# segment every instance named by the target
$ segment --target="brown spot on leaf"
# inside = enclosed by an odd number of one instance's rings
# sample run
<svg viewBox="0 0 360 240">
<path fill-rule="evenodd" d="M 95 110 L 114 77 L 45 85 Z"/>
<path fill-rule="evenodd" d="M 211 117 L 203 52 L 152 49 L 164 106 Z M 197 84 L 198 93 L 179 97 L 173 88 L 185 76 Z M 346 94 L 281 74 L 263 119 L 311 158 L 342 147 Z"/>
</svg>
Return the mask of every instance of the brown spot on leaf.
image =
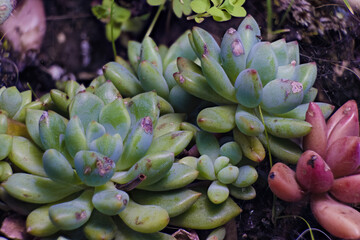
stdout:
<svg viewBox="0 0 360 240">
<path fill-rule="evenodd" d="M 86 166 L 84 170 L 84 175 L 86 175 L 90 174 L 92 170 L 90 166 Z"/>
<path fill-rule="evenodd" d="M 173 139 L 177 137 L 182 135 L 184 133 L 182 132 L 178 132 L 171 134 L 171 139 Z"/>
<path fill-rule="evenodd" d="M 199 118 L 198 121 L 198 122 L 202 122 L 207 121 L 203 118 Z"/>
<path fill-rule="evenodd" d="M 309 111 L 307 112 L 310 117 L 313 117 L 315 115 L 313 111 Z"/>
<path fill-rule="evenodd" d="M 152 120 L 151 119 L 149 116 L 144 117 L 141 121 L 141 127 L 144 129 L 145 133 L 150 134 L 153 132 Z"/>
<path fill-rule="evenodd" d="M 168 123 L 163 123 L 159 125 L 159 127 L 158 125 L 156 129 L 159 130 L 163 129 L 167 124 Z"/>
<path fill-rule="evenodd" d="M 96 167 L 98 170 L 100 176 L 103 176 L 111 171 L 115 166 L 115 165 L 114 161 L 107 157 L 102 158 L 104 159 L 97 159 L 96 162 Z"/>
<path fill-rule="evenodd" d="M 291 83 L 292 88 L 292 92 L 295 93 L 301 92 L 303 89 L 303 85 L 299 82 L 295 82 L 295 81 Z"/>
<path fill-rule="evenodd" d="M 117 200 L 121 201 L 122 199 L 122 195 L 120 194 L 118 194 L 115 196 Z"/>
<path fill-rule="evenodd" d="M 242 55 L 246 52 L 244 52 L 244 48 L 240 40 L 238 39 L 237 39 L 233 41 L 231 45 L 233 55 L 237 57 L 238 56 Z"/>
<path fill-rule="evenodd" d="M 233 34 L 237 31 L 233 28 L 230 28 L 226 31 L 230 34 Z"/>
<path fill-rule="evenodd" d="M 207 44 L 204 44 L 203 50 L 204 48 L 204 53 L 202 54 L 207 55 L 209 54 L 209 50 L 208 49 Z"/>
<path fill-rule="evenodd" d="M 313 169 L 315 166 L 314 167 L 315 164 L 316 159 L 317 161 L 317 156 L 316 155 L 312 155 L 310 159 L 307 161 L 307 165 L 310 165 Z"/>
<path fill-rule="evenodd" d="M 80 212 L 76 212 L 75 215 L 76 220 L 80 221 L 81 220 L 87 217 L 86 211 L 84 210 Z"/>
<path fill-rule="evenodd" d="M 138 215 L 135 219 L 135 224 L 138 225 L 144 224 L 144 222 L 139 220 L 139 216 Z"/>
<path fill-rule="evenodd" d="M 176 238 L 178 240 L 199 240 L 199 238 L 196 232 L 193 229 L 191 232 L 187 232 L 187 231 L 183 229 L 179 229 L 179 230 L 172 234 L 172 236 Z"/>
<path fill-rule="evenodd" d="M 149 170 L 152 166 L 152 161 L 150 159 L 146 159 L 146 168 Z"/>
<path fill-rule="evenodd" d="M 181 84 L 185 82 L 185 78 L 181 75 L 179 75 L 179 81 Z"/>
<path fill-rule="evenodd" d="M 346 115 L 352 110 L 351 107 L 348 107 L 344 109 L 343 114 Z"/>
<path fill-rule="evenodd" d="M 253 29 L 251 25 L 246 25 L 245 28 L 246 29 L 254 30 Z"/>
<path fill-rule="evenodd" d="M 48 112 L 44 111 L 39 120 L 40 122 L 47 121 L 48 121 Z"/>
</svg>

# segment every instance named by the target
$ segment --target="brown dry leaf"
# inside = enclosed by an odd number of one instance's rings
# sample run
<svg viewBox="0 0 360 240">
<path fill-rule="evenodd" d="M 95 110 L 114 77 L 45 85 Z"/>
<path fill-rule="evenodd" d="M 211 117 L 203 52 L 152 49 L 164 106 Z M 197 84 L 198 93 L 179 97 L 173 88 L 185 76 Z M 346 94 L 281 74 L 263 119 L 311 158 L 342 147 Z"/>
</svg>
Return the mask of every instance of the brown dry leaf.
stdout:
<svg viewBox="0 0 360 240">
<path fill-rule="evenodd" d="M 187 232 L 187 231 L 183 229 L 179 229 L 179 230 L 172 234 L 172 236 L 176 238 L 178 240 L 199 240 L 199 238 L 196 232 L 192 230 L 191 232 Z"/>
<path fill-rule="evenodd" d="M 225 224 L 226 234 L 225 239 L 223 240 L 237 240 L 238 238 L 237 231 L 237 227 L 235 219 L 230 220 L 228 223 Z"/>
<path fill-rule="evenodd" d="M 27 239 L 26 236 L 26 228 L 25 219 L 23 216 L 16 214 L 12 214 L 14 215 L 10 215 L 4 219 L 4 220 L 1 227 L 0 232 L 10 239 L 14 239 L 23 240 Z"/>
</svg>

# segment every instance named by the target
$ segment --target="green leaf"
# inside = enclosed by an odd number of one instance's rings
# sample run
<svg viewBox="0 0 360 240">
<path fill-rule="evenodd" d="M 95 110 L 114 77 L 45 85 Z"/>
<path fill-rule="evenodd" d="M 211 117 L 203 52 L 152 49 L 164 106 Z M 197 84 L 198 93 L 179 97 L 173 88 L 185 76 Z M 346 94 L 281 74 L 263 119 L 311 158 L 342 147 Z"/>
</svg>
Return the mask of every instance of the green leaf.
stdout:
<svg viewBox="0 0 360 240">
<path fill-rule="evenodd" d="M 198 23 L 202 23 L 204 20 L 204 18 L 200 17 L 195 17 L 195 21 Z"/>
<path fill-rule="evenodd" d="M 111 6 L 114 1 L 115 0 L 103 0 L 102 2 L 102 6 L 103 6 L 110 9 Z"/>
<path fill-rule="evenodd" d="M 122 23 L 126 21 L 130 18 L 131 14 L 130 10 L 127 9 L 119 6 L 115 4 L 113 6 L 113 10 L 112 17 L 113 21 L 117 23 Z"/>
<path fill-rule="evenodd" d="M 149 16 L 149 14 L 145 14 L 145 15 L 130 18 L 129 20 L 124 22 L 121 27 L 122 31 L 135 33 L 140 33 L 143 29 L 145 23 Z"/>
<path fill-rule="evenodd" d="M 165 3 L 166 0 L 147 0 L 147 3 L 152 6 L 158 6 Z"/>
<path fill-rule="evenodd" d="M 92 7 L 91 10 L 94 16 L 98 19 L 105 19 L 109 17 L 110 15 L 110 13 L 106 7 L 102 5 L 96 5 Z"/>
<path fill-rule="evenodd" d="M 227 20 L 231 19 L 231 15 L 228 12 L 224 11 L 221 10 L 215 7 L 211 7 L 213 8 L 210 8 L 207 12 L 212 15 L 214 20 L 217 21 L 221 22 L 222 21 L 229 21 Z"/>
<path fill-rule="evenodd" d="M 187 15 L 189 15 L 192 11 L 190 4 L 191 4 L 191 0 L 173 0 L 172 3 L 172 7 L 175 14 L 178 18 L 181 18 L 182 16 L 182 14 Z"/>
<path fill-rule="evenodd" d="M 173 11 L 175 15 L 179 18 L 183 17 L 182 16 L 182 12 L 183 13 L 181 8 L 181 4 L 179 0 L 173 0 L 172 5 Z"/>
<path fill-rule="evenodd" d="M 221 5 L 223 1 L 224 0 L 211 0 L 211 1 L 214 5 L 215 6 L 217 7 Z"/>
<path fill-rule="evenodd" d="M 183 12 L 186 16 L 187 15 L 191 14 L 192 10 L 190 4 L 191 4 L 191 0 L 183 0 L 182 3 L 183 1 L 182 10 L 183 8 Z"/>
<path fill-rule="evenodd" d="M 203 13 L 207 11 L 210 7 L 210 3 L 209 0 L 196 0 L 192 1 L 190 5 L 192 10 L 196 13 Z"/>
<path fill-rule="evenodd" d="M 113 37 L 115 41 L 120 36 L 121 32 L 121 26 L 122 24 L 117 23 L 113 23 Z M 112 40 L 111 35 L 111 23 L 107 23 L 105 27 L 106 35 L 106 36 L 109 42 L 110 41 Z"/>
<path fill-rule="evenodd" d="M 222 9 L 226 11 L 231 15 L 235 17 L 242 17 L 246 16 L 246 10 L 241 6 L 244 4 L 245 0 L 225 0 L 225 1 L 220 7 L 220 9 Z"/>
</svg>

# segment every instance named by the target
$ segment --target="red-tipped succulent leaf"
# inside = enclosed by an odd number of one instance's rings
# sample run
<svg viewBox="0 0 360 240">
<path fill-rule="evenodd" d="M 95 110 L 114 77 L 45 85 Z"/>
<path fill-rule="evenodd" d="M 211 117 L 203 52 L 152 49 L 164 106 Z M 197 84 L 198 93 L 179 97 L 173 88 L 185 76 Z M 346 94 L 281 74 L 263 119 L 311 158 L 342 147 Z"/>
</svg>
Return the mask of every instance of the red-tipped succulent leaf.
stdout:
<svg viewBox="0 0 360 240">
<path fill-rule="evenodd" d="M 313 151 L 308 150 L 302 154 L 298 161 L 296 169 L 296 179 L 301 187 L 305 190 L 312 193 L 320 193 L 328 191 L 331 187 L 333 183 L 334 178 L 330 168 L 323 159 L 320 155 Z"/>
<path fill-rule="evenodd" d="M 328 145 L 329 146 L 338 139 L 342 137 L 349 136 L 359 136 L 359 127 L 358 110 L 356 102 L 354 100 L 350 100 L 337 110 L 331 117 L 327 123 L 327 127 Z"/>
<path fill-rule="evenodd" d="M 279 198 L 285 201 L 291 202 L 295 202 L 300 200 L 305 196 L 304 192 L 299 185 L 296 180 L 295 175 L 295 171 L 294 171 L 286 165 L 282 163 L 278 162 L 272 167 L 270 172 L 268 176 L 268 180 L 269 186 L 273 193 Z"/>
<path fill-rule="evenodd" d="M 360 175 L 356 173 L 356 175 L 347 176 L 342 178 L 335 179 L 332 188 L 330 189 L 330 193 L 337 199 L 342 202 L 348 203 L 359 204 L 360 202 Z"/>
<path fill-rule="evenodd" d="M 350 114 L 355 111 L 357 112 L 357 105 L 355 100 L 349 100 L 344 104 L 328 119 L 327 124 L 328 132 L 328 136 L 329 136 L 335 126 L 343 117 Z"/>
<path fill-rule="evenodd" d="M 340 238 L 349 239 L 360 239 L 360 213 L 356 210 L 349 206 L 336 201 L 327 194 L 323 193 L 324 194 L 313 194 L 311 197 L 311 208 L 314 215 L 318 222 L 329 232 L 333 235 Z"/>
<path fill-rule="evenodd" d="M 346 176 L 352 174 L 356 172 L 360 166 L 360 137 L 352 136 L 347 136 L 349 137 L 344 137 L 337 140 L 329 147 L 327 153 L 326 162 L 330 167 L 335 178 Z"/>
<path fill-rule="evenodd" d="M 326 158 L 327 138 L 327 128 L 324 116 L 320 108 L 316 103 L 312 102 L 311 102 L 306 113 L 306 117 L 305 120 L 312 125 L 312 129 L 311 129 L 310 133 L 303 138 L 303 149 L 306 150 L 312 150 L 318 153 L 322 158 Z"/>
</svg>

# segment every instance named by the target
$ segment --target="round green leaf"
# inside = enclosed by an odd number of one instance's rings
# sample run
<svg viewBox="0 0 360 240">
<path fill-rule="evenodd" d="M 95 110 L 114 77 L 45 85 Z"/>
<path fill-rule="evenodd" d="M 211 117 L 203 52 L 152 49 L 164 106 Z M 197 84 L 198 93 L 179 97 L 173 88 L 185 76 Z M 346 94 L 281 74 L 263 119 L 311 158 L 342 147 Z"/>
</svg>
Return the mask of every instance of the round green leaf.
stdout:
<svg viewBox="0 0 360 240">
<path fill-rule="evenodd" d="M 210 7 L 210 2 L 207 0 L 196 0 L 192 1 L 190 5 L 192 10 L 196 13 L 203 13 L 207 11 Z"/>
</svg>

